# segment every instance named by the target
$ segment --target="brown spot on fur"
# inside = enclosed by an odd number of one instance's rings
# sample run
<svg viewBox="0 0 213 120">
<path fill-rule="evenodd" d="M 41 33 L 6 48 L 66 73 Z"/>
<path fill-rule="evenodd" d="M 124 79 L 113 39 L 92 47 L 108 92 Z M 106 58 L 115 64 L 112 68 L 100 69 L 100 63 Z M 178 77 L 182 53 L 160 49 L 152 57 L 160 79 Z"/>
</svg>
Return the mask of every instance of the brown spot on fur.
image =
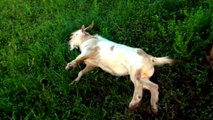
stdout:
<svg viewBox="0 0 213 120">
<path fill-rule="evenodd" d="M 140 80 L 141 78 L 141 69 L 139 69 L 138 71 L 137 69 L 135 76 L 136 80 Z"/>
<path fill-rule="evenodd" d="M 153 60 L 152 58 L 152 62 L 155 62 L 154 58 Z"/>
<path fill-rule="evenodd" d="M 84 61 L 84 60 L 97 57 L 98 53 L 99 53 L 99 49 L 100 49 L 97 45 L 96 47 L 90 48 L 88 48 L 87 53 L 82 56 L 79 55 L 76 59 L 76 61 L 75 59 L 76 63 L 79 63 L 80 61 Z M 80 57 L 79 58 L 79 56 L 80 56 Z"/>
<path fill-rule="evenodd" d="M 147 73 L 145 72 L 143 72 L 142 75 L 143 78 L 145 78 L 149 77 Z"/>
<path fill-rule="evenodd" d="M 112 51 L 113 51 L 115 46 L 111 46 L 110 49 Z"/>
<path fill-rule="evenodd" d="M 97 47 L 93 48 L 93 52 L 90 56 L 90 57 L 94 57 L 98 55 L 99 53 L 100 47 L 96 46 Z"/>
<path fill-rule="evenodd" d="M 137 54 L 141 56 L 146 54 L 143 50 L 138 48 L 137 50 Z"/>
<path fill-rule="evenodd" d="M 150 78 L 154 73 L 154 66 L 153 68 L 146 70 L 142 71 L 141 76 L 141 78 Z"/>
<path fill-rule="evenodd" d="M 91 52 L 86 56 L 86 59 L 93 58 L 97 56 L 99 52 L 99 48 L 100 49 L 97 45 L 95 48 L 91 48 L 87 49 Z"/>
<path fill-rule="evenodd" d="M 82 42 L 86 41 L 90 39 L 98 39 L 94 36 L 93 36 L 86 32 L 81 38 Z"/>
<path fill-rule="evenodd" d="M 86 41 L 89 40 L 90 42 L 85 46 L 83 47 L 85 48 L 81 48 L 79 49 L 90 48 L 94 48 L 99 40 L 95 37 L 91 37 L 87 39 L 82 42 L 81 44 Z"/>
</svg>

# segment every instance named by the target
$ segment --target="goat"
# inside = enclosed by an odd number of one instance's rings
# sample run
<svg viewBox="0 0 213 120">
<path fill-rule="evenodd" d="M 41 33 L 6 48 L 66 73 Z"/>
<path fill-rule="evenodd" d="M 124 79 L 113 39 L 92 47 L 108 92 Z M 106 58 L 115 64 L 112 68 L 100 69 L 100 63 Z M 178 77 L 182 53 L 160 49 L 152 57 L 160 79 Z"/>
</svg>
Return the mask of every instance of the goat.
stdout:
<svg viewBox="0 0 213 120">
<path fill-rule="evenodd" d="M 75 48 L 79 48 L 81 52 L 75 59 L 67 64 L 66 69 L 68 71 L 75 67 L 79 63 L 83 61 L 87 65 L 84 69 L 79 72 L 77 78 L 71 83 L 78 82 L 83 75 L 91 70 L 96 67 L 99 67 L 105 71 L 113 75 L 117 76 L 121 76 L 130 75 L 130 78 L 134 85 L 134 90 L 133 97 L 129 105 L 129 109 L 133 109 L 137 108 L 142 98 L 143 93 L 143 89 L 148 89 L 151 93 L 151 97 L 150 101 L 152 110 L 156 115 L 158 112 L 158 107 L 157 105 L 159 93 L 158 90 L 158 85 L 152 82 L 148 79 L 153 75 L 154 71 L 154 65 L 172 64 L 174 60 L 167 57 L 154 57 L 148 54 L 140 48 L 135 48 L 113 42 L 99 35 L 90 35 L 86 30 L 90 29 L 95 25 L 93 21 L 86 29 L 83 24 L 81 28 L 77 31 L 73 32 L 68 43 L 70 46 L 70 50 L 73 50 Z"/>
</svg>

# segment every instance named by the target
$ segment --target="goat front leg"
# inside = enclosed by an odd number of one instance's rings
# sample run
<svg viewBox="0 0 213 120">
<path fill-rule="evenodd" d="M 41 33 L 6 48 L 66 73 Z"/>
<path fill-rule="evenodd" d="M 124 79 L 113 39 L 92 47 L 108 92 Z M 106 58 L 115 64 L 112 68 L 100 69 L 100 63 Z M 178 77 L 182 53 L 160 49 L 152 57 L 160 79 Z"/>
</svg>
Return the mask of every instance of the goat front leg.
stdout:
<svg viewBox="0 0 213 120">
<path fill-rule="evenodd" d="M 86 64 L 86 67 L 78 73 L 78 77 L 73 81 L 72 80 L 71 84 L 78 82 L 79 82 L 80 78 L 86 73 L 90 71 L 94 68 L 94 66 L 89 64 Z"/>
<path fill-rule="evenodd" d="M 75 67 L 76 67 L 77 63 L 76 64 L 74 60 L 70 62 L 70 64 L 69 62 L 65 68 L 68 72 L 69 71 Z"/>
<path fill-rule="evenodd" d="M 87 54 L 80 54 L 78 57 L 69 63 L 67 64 L 66 69 L 68 71 L 69 71 L 75 67 L 76 67 L 78 63 L 79 63 L 87 58 L 87 56 L 86 58 Z"/>
<path fill-rule="evenodd" d="M 78 56 L 75 58 L 77 59 L 75 59 L 69 63 L 67 65 L 65 69 L 68 71 L 69 71 L 75 67 L 76 67 L 79 62 L 80 64 L 80 62 L 85 60 L 96 55 L 97 55 L 98 51 L 99 48 L 97 47 L 93 48 L 89 48 L 87 49 Z"/>
</svg>

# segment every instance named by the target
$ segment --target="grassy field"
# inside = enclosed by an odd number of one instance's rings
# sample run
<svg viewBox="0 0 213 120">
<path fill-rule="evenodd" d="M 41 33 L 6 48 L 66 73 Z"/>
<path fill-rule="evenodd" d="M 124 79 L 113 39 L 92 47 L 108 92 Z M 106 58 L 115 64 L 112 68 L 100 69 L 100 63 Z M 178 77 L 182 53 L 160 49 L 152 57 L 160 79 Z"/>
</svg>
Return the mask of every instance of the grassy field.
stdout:
<svg viewBox="0 0 213 120">
<path fill-rule="evenodd" d="M 151 120 L 155 119 L 164 120 L 187 120 L 191 119 L 196 120 L 209 120 L 213 118 L 213 81 L 212 70 L 206 60 L 206 55 L 213 42 L 213 0 L 125 0 L 36 0 L 1 0 L 0 3 L 0 107 L 0 120 L 8 120 L 31 119 L 42 120 L 114 120 Z M 83 77 L 79 83 L 70 86 L 69 83 L 76 77 L 79 70 L 83 68 L 84 64 L 79 65 L 78 67 L 70 72 L 65 71 L 65 65 L 79 54 L 78 50 L 70 52 L 67 43 L 69 39 L 70 33 L 80 28 L 82 24 L 89 25 L 93 19 L 95 23 L 94 29 L 89 32 L 92 34 L 99 34 L 113 41 L 131 46 L 143 48 L 147 53 L 157 56 L 169 56 L 179 61 L 173 66 L 156 67 L 156 71 L 151 80 L 159 85 L 160 89 L 160 94 L 159 107 L 160 113 L 157 117 L 151 113 L 149 101 L 150 95 L 148 91 L 144 91 L 144 96 L 139 108 L 134 111 L 128 109 L 128 105 L 131 99 L 133 91 L 133 85 L 128 76 L 124 77 L 115 77 L 98 69 L 92 71 Z"/>
</svg>

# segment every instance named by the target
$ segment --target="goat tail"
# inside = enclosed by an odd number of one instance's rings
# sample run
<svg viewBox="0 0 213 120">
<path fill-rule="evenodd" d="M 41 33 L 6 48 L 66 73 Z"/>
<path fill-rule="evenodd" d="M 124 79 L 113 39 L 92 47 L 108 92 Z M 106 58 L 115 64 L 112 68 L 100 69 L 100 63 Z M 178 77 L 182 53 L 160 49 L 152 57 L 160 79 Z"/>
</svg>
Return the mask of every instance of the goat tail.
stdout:
<svg viewBox="0 0 213 120">
<path fill-rule="evenodd" d="M 169 58 L 168 56 L 164 57 L 155 57 L 151 56 L 151 61 L 152 61 L 154 65 L 159 65 L 170 64 L 170 65 L 174 64 L 174 60 Z"/>
</svg>

